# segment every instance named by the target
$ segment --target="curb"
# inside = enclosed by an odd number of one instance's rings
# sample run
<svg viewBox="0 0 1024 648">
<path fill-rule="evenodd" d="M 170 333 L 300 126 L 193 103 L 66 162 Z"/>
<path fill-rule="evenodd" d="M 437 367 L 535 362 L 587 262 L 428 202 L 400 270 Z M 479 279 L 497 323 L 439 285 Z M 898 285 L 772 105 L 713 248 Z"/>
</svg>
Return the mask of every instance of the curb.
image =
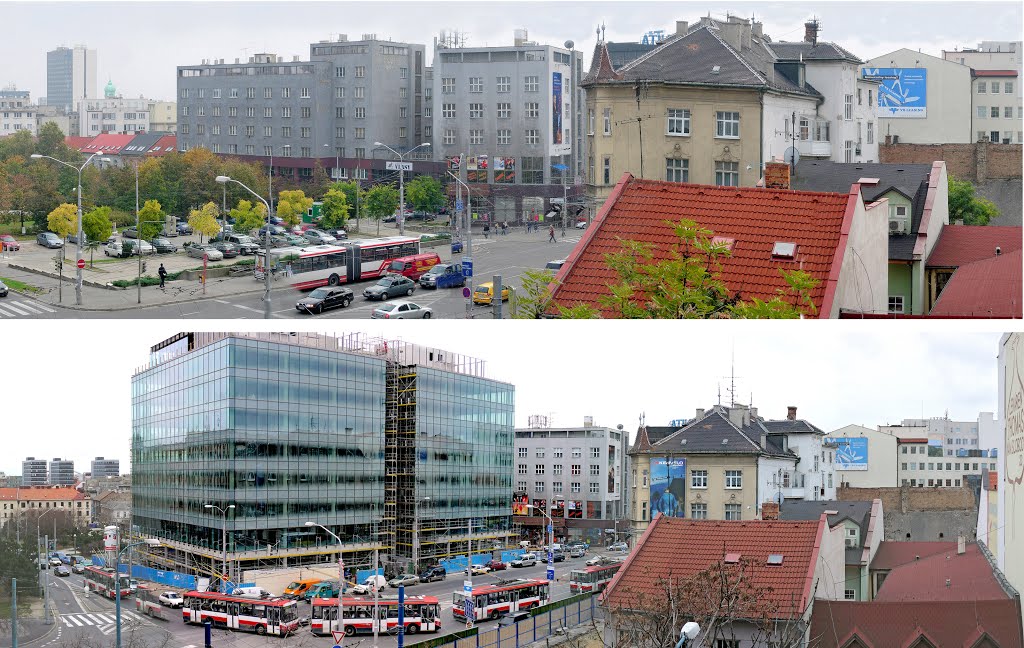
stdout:
<svg viewBox="0 0 1024 648">
<path fill-rule="evenodd" d="M 95 312 L 108 312 L 134 310 L 162 307 L 179 304 L 184 304 L 213 299 L 219 297 L 216 295 L 201 295 L 196 297 L 192 297 L 185 299 L 164 301 L 159 303 L 145 304 L 141 305 L 137 304 L 123 306 L 101 307 L 88 307 L 73 305 L 67 305 L 62 307 L 72 310 L 77 310 Z M 262 285 L 257 288 L 237 291 L 225 296 L 234 296 L 262 292 L 264 288 Z"/>
<path fill-rule="evenodd" d="M 72 276 L 62 278 L 59 274 L 13 263 L 8 263 L 9 268 L 43 276 L 54 279 L 61 280 L 66 280 L 73 283 L 75 278 Z M 89 280 L 83 279 L 83 285 L 97 288 L 113 290 L 124 290 L 114 286 Z"/>
</svg>

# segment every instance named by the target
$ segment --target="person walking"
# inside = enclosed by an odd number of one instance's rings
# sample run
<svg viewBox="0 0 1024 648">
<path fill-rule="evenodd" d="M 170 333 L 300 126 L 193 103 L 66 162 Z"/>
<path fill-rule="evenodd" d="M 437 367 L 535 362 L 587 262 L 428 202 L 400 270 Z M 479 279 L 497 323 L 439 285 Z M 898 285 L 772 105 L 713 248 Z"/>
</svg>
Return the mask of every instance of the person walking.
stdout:
<svg viewBox="0 0 1024 648">
<path fill-rule="evenodd" d="M 159 268 L 158 272 L 160 283 L 160 288 L 162 289 L 164 288 L 167 272 L 162 263 Z"/>
<path fill-rule="evenodd" d="M 483 228 L 483 232 L 486 240 L 489 236 L 489 233 L 490 229 L 488 224 L 485 224 Z"/>
<path fill-rule="evenodd" d="M 549 226 L 549 241 L 547 242 L 556 242 L 554 225 L 553 224 Z"/>
</svg>

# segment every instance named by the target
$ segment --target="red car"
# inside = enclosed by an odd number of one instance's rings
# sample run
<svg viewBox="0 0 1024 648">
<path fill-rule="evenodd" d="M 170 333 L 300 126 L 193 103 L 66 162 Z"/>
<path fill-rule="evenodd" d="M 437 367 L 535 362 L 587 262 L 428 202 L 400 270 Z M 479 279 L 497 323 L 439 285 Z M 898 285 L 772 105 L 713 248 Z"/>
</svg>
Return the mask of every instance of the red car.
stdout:
<svg viewBox="0 0 1024 648">
<path fill-rule="evenodd" d="M 493 560 L 486 564 L 487 568 L 488 567 L 493 571 L 497 571 L 504 570 L 508 567 L 506 564 L 498 560 Z"/>
<path fill-rule="evenodd" d="M 4 250 L 19 251 L 20 249 L 20 244 L 13 236 L 8 234 L 3 234 L 5 235 L 0 235 L 0 245 L 1 243 Z"/>
</svg>

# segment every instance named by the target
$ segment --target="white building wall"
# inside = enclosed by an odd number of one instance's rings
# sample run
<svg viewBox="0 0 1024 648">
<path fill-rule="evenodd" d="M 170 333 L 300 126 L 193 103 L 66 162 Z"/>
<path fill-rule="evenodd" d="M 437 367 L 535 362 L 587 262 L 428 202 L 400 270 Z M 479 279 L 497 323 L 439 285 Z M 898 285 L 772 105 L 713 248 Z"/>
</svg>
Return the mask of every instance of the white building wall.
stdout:
<svg viewBox="0 0 1024 648">
<path fill-rule="evenodd" d="M 835 470 L 835 449 L 823 447 L 824 437 L 814 434 L 790 434 L 789 439 L 789 448 L 798 455 L 797 471 L 805 476 L 805 493 L 803 499 L 808 500 L 834 500 L 836 496 L 836 489 L 838 485 L 838 475 Z"/>
<path fill-rule="evenodd" d="M 1011 76 L 991 77 L 983 76 L 972 79 L 971 87 L 972 117 L 972 131 L 976 141 L 987 138 L 994 143 L 1022 143 L 1020 134 L 1022 119 L 1024 119 L 1024 102 L 1019 95 L 1021 83 L 1019 76 Z"/>
<path fill-rule="evenodd" d="M 872 313 L 888 313 L 888 199 L 883 199 L 870 206 L 865 205 L 861 196 L 855 202 L 854 212 L 843 257 L 838 284 L 829 317 L 838 318 L 840 309 Z"/>
<path fill-rule="evenodd" d="M 140 131 L 148 131 L 150 125 L 149 106 L 151 102 L 143 98 L 136 99 L 114 98 L 81 101 L 77 104 L 81 122 L 80 131 L 83 136 L 94 136 L 105 132 L 122 134 Z"/>
<path fill-rule="evenodd" d="M 856 64 L 840 61 L 809 61 L 805 63 L 807 81 L 826 98 L 817 111 L 818 116 L 830 122 L 832 147 L 829 159 L 836 162 L 878 162 L 878 120 L 874 110 L 874 104 L 877 99 L 877 84 L 859 79 L 859 69 Z M 852 119 L 846 120 L 845 105 L 846 94 L 853 98 Z M 870 121 L 872 125 L 872 144 L 867 142 L 867 125 Z M 846 159 L 845 144 L 852 141 L 851 158 Z M 858 146 L 858 141 L 861 154 L 857 154 Z M 869 89 L 871 93 L 869 106 Z"/>
<path fill-rule="evenodd" d="M 856 488 L 894 487 L 898 485 L 897 476 L 897 435 L 883 432 L 857 425 L 849 425 L 831 432 L 828 437 L 867 438 L 868 447 L 867 470 L 836 470 L 838 481 Z"/>
<path fill-rule="evenodd" d="M 758 510 L 764 502 L 778 502 L 780 495 L 784 498 L 790 489 L 783 488 L 781 474 L 786 473 L 793 474 L 796 470 L 797 463 L 795 460 L 777 457 L 759 456 L 757 462 L 757 502 Z"/>
<path fill-rule="evenodd" d="M 763 134 L 763 162 L 769 162 L 774 159 L 783 160 L 786 149 L 793 145 L 791 130 L 787 136 L 786 125 L 788 121 L 792 130 L 792 118 L 795 111 L 798 122 L 801 115 L 814 115 L 816 103 L 814 99 L 794 96 L 773 94 L 764 94 L 763 121 L 764 125 Z"/>
</svg>

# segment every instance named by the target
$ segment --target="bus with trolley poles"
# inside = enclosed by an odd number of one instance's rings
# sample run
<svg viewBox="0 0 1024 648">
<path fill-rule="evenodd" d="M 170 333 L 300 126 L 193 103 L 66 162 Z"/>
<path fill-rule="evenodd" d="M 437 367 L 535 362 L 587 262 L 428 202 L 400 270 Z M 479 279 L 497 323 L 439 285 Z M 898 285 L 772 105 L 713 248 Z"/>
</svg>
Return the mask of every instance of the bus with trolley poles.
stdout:
<svg viewBox="0 0 1024 648">
<path fill-rule="evenodd" d="M 405 634 L 414 634 L 420 632 L 439 632 L 441 625 L 439 600 L 436 596 L 406 596 L 404 600 L 404 622 Z M 372 634 L 374 630 L 374 598 L 354 597 L 345 597 L 342 602 L 344 631 L 347 637 L 357 634 Z M 338 618 L 338 598 L 313 598 L 310 625 L 311 633 L 319 636 L 330 635 L 334 631 L 339 630 Z M 395 634 L 398 629 L 398 598 L 394 596 L 378 597 L 376 604 L 378 611 L 377 632 Z"/>
<path fill-rule="evenodd" d="M 570 592 L 574 594 L 603 591 L 611 581 L 622 565 L 621 561 L 609 564 L 593 566 L 571 571 L 569 586 Z"/>
<path fill-rule="evenodd" d="M 89 591 L 96 592 L 113 600 L 117 598 L 117 591 L 115 587 L 115 573 L 113 568 L 90 566 L 85 569 L 84 576 L 85 584 Z M 131 595 L 130 578 L 125 574 L 119 574 L 117 580 L 120 590 L 120 595 L 123 600 Z"/>
<path fill-rule="evenodd" d="M 492 584 L 474 586 L 472 592 L 472 608 L 475 621 L 495 618 L 518 611 L 524 611 L 549 603 L 549 584 L 548 580 L 530 579 L 518 579 L 497 582 Z M 457 621 L 466 621 L 465 604 L 466 596 L 464 592 L 454 592 L 452 614 Z"/>
<path fill-rule="evenodd" d="M 270 266 L 272 275 L 276 278 L 285 277 L 293 288 L 304 290 L 326 285 L 332 286 L 380 277 L 393 269 L 400 272 L 405 265 L 404 258 L 420 254 L 420 239 L 416 237 L 394 236 L 343 242 L 339 244 L 282 247 L 270 250 Z M 263 280 L 266 263 L 266 254 L 263 249 L 256 253 L 254 275 L 257 280 Z"/>
<path fill-rule="evenodd" d="M 285 636 L 296 631 L 299 627 L 298 603 L 293 600 L 281 598 L 269 598 L 265 599 L 228 595 L 211 592 L 190 591 L 184 594 L 184 602 L 182 608 L 183 622 L 189 624 L 202 624 L 209 620 L 214 628 L 249 631 L 262 635 Z"/>
<path fill-rule="evenodd" d="M 164 618 L 164 608 L 158 598 L 158 592 L 145 585 L 140 585 L 135 594 L 135 603 L 136 611 L 147 616 Z"/>
</svg>

